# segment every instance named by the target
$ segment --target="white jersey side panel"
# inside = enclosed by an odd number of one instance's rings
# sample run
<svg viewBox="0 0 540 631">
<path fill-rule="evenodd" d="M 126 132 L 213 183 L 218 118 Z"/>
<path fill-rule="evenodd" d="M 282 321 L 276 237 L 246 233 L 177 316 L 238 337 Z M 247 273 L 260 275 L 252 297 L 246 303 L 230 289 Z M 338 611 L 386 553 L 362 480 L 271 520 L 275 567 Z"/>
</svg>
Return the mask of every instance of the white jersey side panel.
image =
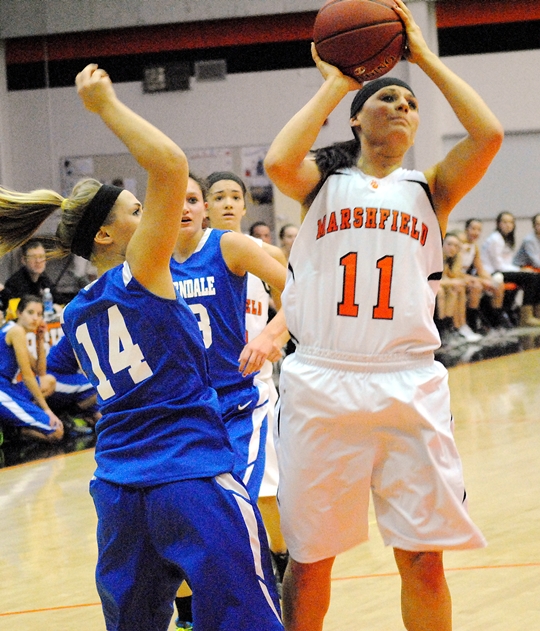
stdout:
<svg viewBox="0 0 540 631">
<path fill-rule="evenodd" d="M 259 335 L 265 327 L 268 321 L 269 297 L 270 299 L 269 291 L 262 280 L 256 276 L 248 273 L 246 309 L 246 322 L 247 340 L 250 341 Z M 264 380 L 272 376 L 272 362 L 266 361 L 259 374 L 259 377 Z M 251 237 L 261 248 L 262 246 L 262 240 L 257 238 Z"/>
<path fill-rule="evenodd" d="M 440 346 L 440 339 L 433 321 L 435 299 L 443 267 L 441 231 L 430 198 L 425 177 L 421 172 L 398 169 L 385 178 L 377 179 L 354 168 L 329 177 L 311 205 L 291 251 L 287 283 L 282 298 L 289 330 L 300 345 L 347 356 L 372 356 L 431 352 Z"/>
</svg>

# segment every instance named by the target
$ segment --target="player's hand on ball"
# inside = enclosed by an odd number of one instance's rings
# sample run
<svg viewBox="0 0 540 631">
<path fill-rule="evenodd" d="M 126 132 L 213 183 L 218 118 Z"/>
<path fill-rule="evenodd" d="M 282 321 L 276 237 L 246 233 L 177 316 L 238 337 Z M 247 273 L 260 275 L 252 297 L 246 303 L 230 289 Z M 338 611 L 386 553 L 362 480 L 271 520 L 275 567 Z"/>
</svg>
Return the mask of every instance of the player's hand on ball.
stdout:
<svg viewBox="0 0 540 631">
<path fill-rule="evenodd" d="M 361 88 L 363 84 L 350 77 L 345 75 L 336 67 L 322 60 L 318 55 L 315 44 L 312 41 L 311 50 L 312 57 L 318 69 L 325 80 L 330 77 L 335 77 L 343 80 L 348 87 L 349 91 L 357 90 Z"/>
<path fill-rule="evenodd" d="M 402 0 L 395 0 L 396 4 L 395 10 L 405 25 L 407 41 L 404 55 L 409 62 L 413 63 L 417 63 L 429 50 L 420 28 L 415 21 L 410 10 Z"/>
</svg>

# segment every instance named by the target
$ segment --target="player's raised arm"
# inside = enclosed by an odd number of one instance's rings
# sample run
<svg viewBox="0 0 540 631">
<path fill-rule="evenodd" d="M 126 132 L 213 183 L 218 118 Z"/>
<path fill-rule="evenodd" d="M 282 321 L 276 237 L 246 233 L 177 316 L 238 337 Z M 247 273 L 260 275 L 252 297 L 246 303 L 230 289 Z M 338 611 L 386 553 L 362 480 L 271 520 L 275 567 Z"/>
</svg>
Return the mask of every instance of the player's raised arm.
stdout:
<svg viewBox="0 0 540 631">
<path fill-rule="evenodd" d="M 437 213 L 446 226 L 446 217 L 464 195 L 468 193 L 482 178 L 501 145 L 504 135 L 503 129 L 497 118 L 476 91 L 447 67 L 428 47 L 420 30 L 407 6 L 400 0 L 396 0 L 396 10 L 405 24 L 407 32 L 408 50 L 408 60 L 418 65 L 443 93 L 460 122 L 467 132 L 467 136 L 453 147 L 444 159 L 426 172 L 426 176 L 430 185 Z"/>
<path fill-rule="evenodd" d="M 282 129 L 275 138 L 265 158 L 264 165 L 269 177 L 284 194 L 302 203 L 320 181 L 320 172 L 315 162 L 307 157 L 326 119 L 349 91 L 358 89 L 361 85 L 351 78 L 344 75 L 336 68 L 322 61 L 318 55 L 313 43 L 312 46 L 312 56 L 325 81 L 316 94 Z"/>
<path fill-rule="evenodd" d="M 169 271 L 169 260 L 174 247 L 181 220 L 183 201 L 187 184 L 188 170 L 187 159 L 179 147 L 156 127 L 136 114 L 118 99 L 108 74 L 95 64 L 89 64 L 76 78 L 78 93 L 87 109 L 98 114 L 115 135 L 123 142 L 136 160 L 148 173 L 147 191 L 141 220 L 126 250 L 126 256 L 135 277 L 146 287 L 157 294 L 173 298 L 174 292 Z"/>
</svg>

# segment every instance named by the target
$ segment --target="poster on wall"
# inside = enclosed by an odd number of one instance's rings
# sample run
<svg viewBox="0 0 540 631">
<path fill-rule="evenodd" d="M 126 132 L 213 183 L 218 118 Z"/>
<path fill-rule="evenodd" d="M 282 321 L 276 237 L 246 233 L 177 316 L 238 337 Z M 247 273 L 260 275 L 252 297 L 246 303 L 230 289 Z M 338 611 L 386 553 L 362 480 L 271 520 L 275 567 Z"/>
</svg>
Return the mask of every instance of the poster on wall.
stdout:
<svg viewBox="0 0 540 631">
<path fill-rule="evenodd" d="M 62 196 L 67 197 L 70 193 L 76 183 L 81 179 L 95 176 L 94 175 L 94 161 L 92 157 L 71 157 L 69 158 L 61 158 L 61 170 L 60 168 Z"/>
<path fill-rule="evenodd" d="M 264 159 L 268 150 L 268 146 L 257 146 L 253 147 L 241 147 L 241 162 L 242 176 L 250 193 L 254 204 L 260 205 L 265 204 L 272 204 L 273 200 L 273 190 L 271 182 L 264 170 Z"/>
<path fill-rule="evenodd" d="M 67 197 L 77 182 L 85 178 L 94 178 L 103 183 L 115 185 L 128 190 L 138 198 L 137 170 L 139 170 L 147 177 L 141 167 L 137 166 L 132 155 L 127 154 L 116 154 L 79 157 L 66 157 L 61 159 L 60 168 L 61 187 L 63 196 Z"/>
<path fill-rule="evenodd" d="M 206 149 L 189 149 L 185 150 L 191 172 L 200 177 L 206 177 L 215 171 L 233 171 L 233 151 L 229 148 L 208 148 Z"/>
</svg>

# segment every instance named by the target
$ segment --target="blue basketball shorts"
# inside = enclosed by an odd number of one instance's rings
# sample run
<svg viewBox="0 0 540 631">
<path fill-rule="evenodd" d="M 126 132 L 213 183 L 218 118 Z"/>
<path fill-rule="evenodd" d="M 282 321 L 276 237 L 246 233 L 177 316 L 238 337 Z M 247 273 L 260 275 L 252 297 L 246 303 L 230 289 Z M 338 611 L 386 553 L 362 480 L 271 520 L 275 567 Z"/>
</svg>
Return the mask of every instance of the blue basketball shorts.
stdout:
<svg viewBox="0 0 540 631">
<path fill-rule="evenodd" d="M 5 383 L 0 384 L 0 420 L 9 425 L 36 430 L 44 434 L 52 434 L 55 430 L 50 425 L 50 421 L 49 417 L 33 400 L 32 395 L 24 383 L 20 382 L 16 384 Z"/>
<path fill-rule="evenodd" d="M 258 382 L 249 387 L 217 392 L 223 418 L 235 456 L 235 463 L 233 471 L 242 481 L 253 499 L 257 500 L 265 469 L 265 460 L 267 425 L 268 399 L 268 386 L 263 382 Z"/>
<path fill-rule="evenodd" d="M 245 488 L 234 475 L 227 473 L 211 478 L 191 479 L 145 488 L 121 486 L 94 478 L 89 485 L 98 516 L 98 558 L 96 580 L 108 631 L 166 631 L 171 620 L 175 595 L 181 582 L 185 579 L 193 591 L 192 605 L 194 626 L 197 631 L 254 631 L 282 631 L 278 599 L 264 527 L 255 503 L 250 499 Z"/>
</svg>

